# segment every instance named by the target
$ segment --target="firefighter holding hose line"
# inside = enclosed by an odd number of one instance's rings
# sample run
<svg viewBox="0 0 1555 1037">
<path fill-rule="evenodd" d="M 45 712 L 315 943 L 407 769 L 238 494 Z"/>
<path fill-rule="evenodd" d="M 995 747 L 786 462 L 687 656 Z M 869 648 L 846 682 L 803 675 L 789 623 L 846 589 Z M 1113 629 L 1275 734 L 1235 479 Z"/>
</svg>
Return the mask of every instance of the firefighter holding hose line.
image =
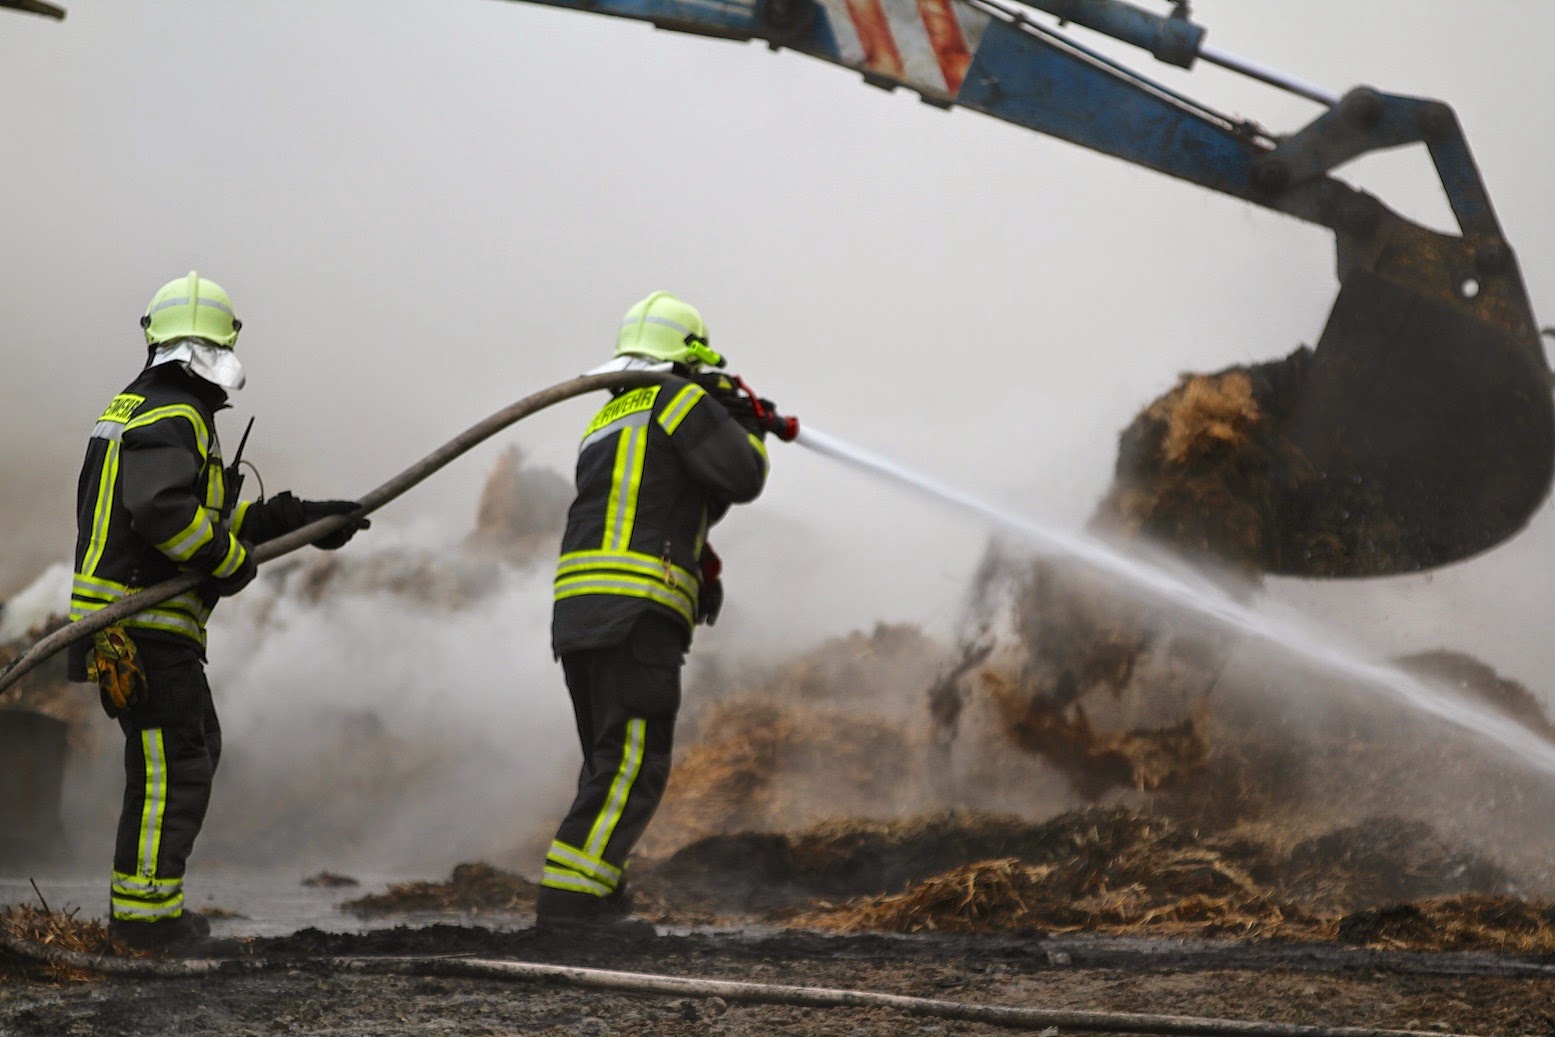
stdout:
<svg viewBox="0 0 1555 1037">
<path fill-rule="evenodd" d="M 722 602 L 721 565 L 707 542 L 708 529 L 734 505 L 753 501 L 762 491 L 768 471 L 767 433 L 791 440 L 798 426 L 719 371 L 725 359 L 710 347 L 706 326 L 698 310 L 667 292 L 655 292 L 629 309 L 619 330 L 615 358 L 594 372 L 645 370 L 665 373 L 663 383 L 617 392 L 583 431 L 576 469 L 577 496 L 571 506 L 554 585 L 552 644 L 571 696 L 583 757 L 576 795 L 549 848 L 536 907 L 539 927 L 592 926 L 645 927 L 631 917 L 626 862 L 662 798 L 668 780 L 684 656 L 697 623 L 713 624 Z"/>
<path fill-rule="evenodd" d="M 71 615 L 73 621 L 182 572 L 195 571 L 208 577 L 198 588 L 143 610 L 69 648 L 69 678 L 96 681 L 105 711 L 118 721 L 125 736 L 125 790 L 114 852 L 109 933 L 119 945 L 183 955 L 210 954 L 209 922 L 184 908 L 185 865 L 204 820 L 221 748 L 220 730 L 205 672 L 206 622 L 218 598 L 240 592 L 257 574 L 250 548 L 329 515 L 351 514 L 355 501 L 304 501 L 285 491 L 268 500 L 238 503 L 236 463 L 224 469 L 214 416 L 247 378 L 234 349 L 242 325 L 225 290 L 193 271 L 157 290 L 141 320 L 148 352 L 144 369 L 106 408 L 93 427 L 79 481 Z M 362 516 L 314 542 L 322 549 L 338 549 L 370 521 Z"/>
</svg>

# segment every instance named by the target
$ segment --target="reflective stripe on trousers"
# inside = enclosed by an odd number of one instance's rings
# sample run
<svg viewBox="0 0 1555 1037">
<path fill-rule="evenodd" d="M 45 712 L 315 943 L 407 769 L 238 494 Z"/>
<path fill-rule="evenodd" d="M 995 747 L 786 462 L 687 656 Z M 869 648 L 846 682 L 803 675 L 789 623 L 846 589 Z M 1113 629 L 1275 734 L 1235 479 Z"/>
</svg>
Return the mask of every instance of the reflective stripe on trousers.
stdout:
<svg viewBox="0 0 1555 1037">
<path fill-rule="evenodd" d="M 138 731 L 143 774 L 138 825 L 135 838 L 137 850 L 134 873 L 114 870 L 111 886 L 112 915 L 115 919 L 152 921 L 180 916 L 183 905 L 182 876 L 166 879 L 157 878 L 158 864 L 168 797 L 167 759 L 164 732 L 160 727 Z"/>
<path fill-rule="evenodd" d="M 604 896 L 614 891 L 620 880 L 622 870 L 603 859 L 603 853 L 618 825 L 642 766 L 647 723 L 644 718 L 631 718 L 627 723 L 619 763 L 604 802 L 589 828 L 587 841 L 583 847 L 575 847 L 558 838 L 554 840 L 548 854 L 541 885 Z"/>
<path fill-rule="evenodd" d="M 202 827 L 221 750 L 221 733 L 202 663 L 182 648 L 169 656 L 165 648 L 150 641 L 140 643 L 148 680 L 148 695 L 119 720 L 125 737 L 125 787 L 115 843 L 111 887 L 112 917 L 122 921 L 150 921 L 178 917 L 184 908 L 184 878 L 186 863 Z"/>
</svg>

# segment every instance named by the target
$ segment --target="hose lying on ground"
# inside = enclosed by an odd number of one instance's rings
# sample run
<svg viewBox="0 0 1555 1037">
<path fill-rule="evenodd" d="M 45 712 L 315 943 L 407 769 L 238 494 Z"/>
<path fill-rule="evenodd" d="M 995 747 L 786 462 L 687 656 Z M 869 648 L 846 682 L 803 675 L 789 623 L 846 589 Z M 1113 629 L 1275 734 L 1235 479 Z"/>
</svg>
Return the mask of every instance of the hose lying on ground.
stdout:
<svg viewBox="0 0 1555 1037">
<path fill-rule="evenodd" d="M 596 390 L 637 387 L 662 381 L 664 376 L 649 372 L 624 372 L 581 376 L 530 395 L 489 416 L 361 498 L 356 513 L 326 517 L 254 548 L 255 563 L 263 564 L 305 546 L 390 502 L 464 453 L 514 423 L 559 402 Z M 185 573 L 127 597 L 71 623 L 41 639 L 0 674 L 0 694 L 60 650 L 131 615 L 195 588 L 206 578 L 203 574 Z"/>
<path fill-rule="evenodd" d="M 304 963 L 329 970 L 376 974 L 455 977 L 552 984 L 624 993 L 722 999 L 733 1002 L 827 1008 L 874 1008 L 894 1010 L 911 1015 L 982 1023 L 1020 1030 L 1062 1029 L 1093 1032 L 1184 1037 L 1466 1037 L 1447 1033 L 1346 1026 L 1299 1025 L 1250 1020 L 1002 1006 L 846 989 L 809 987 L 651 974 L 541 963 L 459 957 L 369 957 L 190 959 L 123 958 L 74 952 L 0 935 L 0 947 L 23 957 L 116 976 L 173 978 L 297 968 Z"/>
</svg>

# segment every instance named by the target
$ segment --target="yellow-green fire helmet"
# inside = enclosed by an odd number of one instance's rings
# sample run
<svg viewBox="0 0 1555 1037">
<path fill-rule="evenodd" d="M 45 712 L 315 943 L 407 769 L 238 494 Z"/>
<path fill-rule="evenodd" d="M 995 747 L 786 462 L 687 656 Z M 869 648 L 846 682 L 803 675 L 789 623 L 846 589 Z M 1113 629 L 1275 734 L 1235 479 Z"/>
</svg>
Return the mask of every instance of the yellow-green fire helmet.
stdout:
<svg viewBox="0 0 1555 1037">
<path fill-rule="evenodd" d="M 684 364 L 694 369 L 706 365 L 720 368 L 724 363 L 724 357 L 710 348 L 707 328 L 698 310 L 670 293 L 654 292 L 627 310 L 620 329 L 616 351 L 616 356 L 643 356 L 659 360 Z"/>
<path fill-rule="evenodd" d="M 149 303 L 141 322 L 148 345 L 157 345 L 182 338 L 197 337 L 227 348 L 234 346 L 242 325 L 236 315 L 230 298 L 222 286 L 191 271 L 186 276 L 169 282 L 157 291 Z"/>
</svg>

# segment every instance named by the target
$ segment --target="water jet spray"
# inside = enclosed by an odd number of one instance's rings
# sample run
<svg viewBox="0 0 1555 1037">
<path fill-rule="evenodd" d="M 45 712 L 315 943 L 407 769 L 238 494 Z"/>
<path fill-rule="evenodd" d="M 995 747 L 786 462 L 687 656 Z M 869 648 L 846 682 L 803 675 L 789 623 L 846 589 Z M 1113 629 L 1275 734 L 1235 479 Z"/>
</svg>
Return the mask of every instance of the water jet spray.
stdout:
<svg viewBox="0 0 1555 1037">
<path fill-rule="evenodd" d="M 1140 591 L 1152 599 L 1264 643 L 1287 656 L 1382 692 L 1399 703 L 1510 751 L 1529 767 L 1555 778 L 1555 747 L 1513 720 L 1487 708 L 1451 696 L 1396 667 L 1367 660 L 1358 653 L 1336 644 L 1332 635 L 1296 622 L 1260 614 L 1240 603 L 1212 584 L 1174 571 L 1166 565 L 1127 554 L 1101 540 L 1017 514 L 807 425 L 798 429 L 796 442 L 819 454 L 974 515 L 1038 547 L 1069 558 Z"/>
</svg>

